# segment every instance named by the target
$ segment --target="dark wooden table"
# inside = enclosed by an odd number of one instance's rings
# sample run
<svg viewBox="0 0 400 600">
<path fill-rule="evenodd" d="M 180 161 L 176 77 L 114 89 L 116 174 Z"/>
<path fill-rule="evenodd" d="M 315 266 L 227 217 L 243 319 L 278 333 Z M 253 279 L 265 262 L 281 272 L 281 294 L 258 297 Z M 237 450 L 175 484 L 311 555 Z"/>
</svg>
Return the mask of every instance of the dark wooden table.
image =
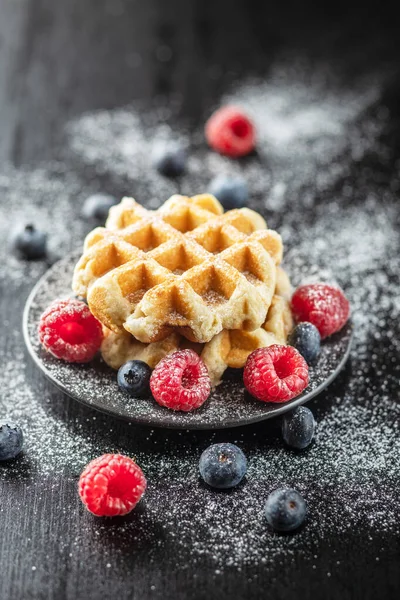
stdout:
<svg viewBox="0 0 400 600">
<path fill-rule="evenodd" d="M 0 199 L 2 244 L 0 291 L 2 323 L 0 354 L 3 386 L 0 390 L 0 416 L 18 415 L 26 425 L 27 452 L 13 464 L 0 466 L 0 600 L 51 599 L 200 599 L 279 598 L 370 599 L 398 598 L 400 587 L 400 539 L 398 527 L 382 527 L 355 521 L 354 529 L 313 530 L 312 545 L 305 532 L 288 542 L 286 554 L 272 559 L 222 565 L 212 559 L 212 549 L 195 554 L 189 540 L 174 540 L 169 523 L 151 509 L 160 495 L 168 502 L 183 502 L 188 520 L 188 504 L 183 495 L 191 494 L 196 512 L 196 485 L 170 484 L 183 475 L 172 472 L 173 457 L 182 452 L 196 465 L 200 450 L 214 440 L 238 441 L 249 453 L 281 447 L 278 424 L 261 425 L 219 434 L 153 431 L 137 428 L 90 411 L 65 398 L 48 384 L 26 355 L 20 330 L 23 305 L 32 285 L 48 266 L 45 262 L 11 269 L 5 242 L 18 204 L 22 215 L 25 195 L 39 211 L 24 216 L 30 220 L 49 210 L 62 192 L 62 178 L 73 166 L 64 162 L 64 124 L 88 110 L 119 108 L 135 100 L 150 104 L 156 97 L 180 94 L 181 116 L 189 125 L 201 122 L 228 85 L 254 73 L 267 78 L 279 57 L 301 54 L 312 68 L 326 60 L 341 75 L 333 86 L 351 90 L 355 76 L 374 79 L 376 73 L 387 72 L 383 90 L 373 110 L 384 107 L 386 124 L 379 142 L 388 149 L 384 163 L 371 153 L 349 165 L 330 193 L 335 194 L 345 184 L 354 186 L 353 204 L 364 210 L 360 197 L 366 190 L 357 187 L 361 171 L 372 185 L 387 189 L 399 165 L 400 123 L 399 51 L 397 21 L 381 4 L 280 2 L 181 0 L 85 0 L 0 0 Z M 149 481 L 148 500 L 131 516 L 119 521 L 96 520 L 86 513 L 77 498 L 76 481 L 83 464 L 81 457 L 119 450 L 139 458 L 146 464 Z M 127 182 L 76 164 L 76 183 L 68 182 L 80 200 L 89 192 L 103 187 L 119 195 L 126 191 Z M 391 337 L 369 341 L 381 367 L 390 356 L 388 395 L 398 395 L 398 352 Z M 333 408 L 338 397 L 353 393 L 358 371 L 350 366 L 324 396 L 324 408 L 313 404 L 320 419 Z M 55 250 L 72 248 L 83 240 L 85 225 L 72 227 L 71 239 Z M 382 370 L 374 365 L 364 386 L 379 389 Z M 320 489 L 312 501 L 314 516 L 330 492 Z M 53 185 L 43 183 L 36 170 L 45 165 Z M 394 210 L 398 187 L 387 200 L 388 210 Z M 157 463 L 166 455 L 168 468 L 162 475 Z M 207 539 L 209 527 L 203 523 L 204 531 L 198 533 L 200 542 Z M 313 209 L 307 210 L 305 220 L 314 221 Z M 285 222 L 285 214 L 277 215 L 276 226 Z M 386 272 L 391 282 L 399 273 Z"/>
</svg>

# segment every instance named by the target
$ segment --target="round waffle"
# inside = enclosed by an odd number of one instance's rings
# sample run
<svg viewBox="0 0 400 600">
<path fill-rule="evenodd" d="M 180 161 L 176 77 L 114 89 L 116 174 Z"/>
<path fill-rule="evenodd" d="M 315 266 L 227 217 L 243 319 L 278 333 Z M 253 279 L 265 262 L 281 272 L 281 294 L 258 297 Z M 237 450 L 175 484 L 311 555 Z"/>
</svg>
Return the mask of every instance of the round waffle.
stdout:
<svg viewBox="0 0 400 600">
<path fill-rule="evenodd" d="M 191 198 L 173 195 L 158 211 L 148 211 L 130 198 L 123 199 L 121 203 L 111 209 L 105 228 L 97 228 L 86 237 L 84 252 L 75 269 L 73 287 L 76 294 L 87 298 L 91 312 L 109 329 L 116 333 L 129 332 L 141 343 L 159 342 L 175 333 L 192 341 L 202 343 L 208 342 L 223 330 L 253 331 L 261 327 L 265 320 L 276 287 L 277 269 L 282 257 L 282 243 L 279 234 L 268 229 L 263 218 L 252 210 L 244 208 L 223 213 L 222 206 L 212 195 L 202 195 Z"/>
<path fill-rule="evenodd" d="M 288 334 L 292 327 L 292 318 L 288 301 L 281 296 L 274 295 L 266 320 L 262 327 L 252 332 L 247 332 L 243 330 L 224 330 L 218 334 L 210 341 L 204 344 L 190 342 L 184 337 L 175 332 L 161 341 L 145 344 L 138 341 L 128 333 L 117 333 L 104 329 L 104 339 L 101 349 L 103 359 L 112 368 L 117 369 L 128 360 L 143 360 L 153 369 L 159 361 L 167 355 L 179 349 L 190 347 L 200 354 L 207 367 L 214 387 L 220 383 L 223 374 L 228 367 L 235 368 L 242 368 L 251 352 L 256 349 L 274 344 L 286 344 Z"/>
</svg>

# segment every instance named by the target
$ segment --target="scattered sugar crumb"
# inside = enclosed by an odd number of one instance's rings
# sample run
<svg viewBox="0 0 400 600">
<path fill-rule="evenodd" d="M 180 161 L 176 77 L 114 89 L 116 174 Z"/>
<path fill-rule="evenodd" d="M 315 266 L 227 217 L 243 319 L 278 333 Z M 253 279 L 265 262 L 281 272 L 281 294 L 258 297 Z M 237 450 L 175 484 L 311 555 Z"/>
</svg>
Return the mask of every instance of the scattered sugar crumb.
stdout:
<svg viewBox="0 0 400 600">
<path fill-rule="evenodd" d="M 272 573 L 283 560 L 295 563 L 299 547 L 312 566 L 329 539 L 358 531 L 367 546 L 379 552 L 375 545 L 383 533 L 400 536 L 398 482 L 400 478 L 399 313 L 398 254 L 399 250 L 397 193 L 400 188 L 400 171 L 392 168 L 384 135 L 387 113 L 379 108 L 381 81 L 354 81 L 351 92 L 327 86 L 322 71 L 311 80 L 299 68 L 296 78 L 286 69 L 272 73 L 268 82 L 250 81 L 229 92 L 225 99 L 243 105 L 253 116 L 259 133 L 259 154 L 239 163 L 214 154 L 203 146 L 201 129 L 192 132 L 180 126 L 175 107 L 140 114 L 131 107 L 85 115 L 68 126 L 68 146 L 62 161 L 31 171 L 0 166 L 1 219 L 0 236 L 7 240 L 10 228 L 22 220 L 33 220 L 50 234 L 51 256 L 61 256 L 80 245 L 90 226 L 79 218 L 80 204 L 90 192 L 97 191 L 96 180 L 108 181 L 109 191 L 122 190 L 155 208 L 174 192 L 193 194 L 204 190 L 217 172 L 240 172 L 250 181 L 250 207 L 263 211 L 271 227 L 279 229 L 285 241 L 287 270 L 309 263 L 316 267 L 304 273 L 304 279 L 332 277 L 344 288 L 351 301 L 356 333 L 350 364 L 341 378 L 312 406 L 318 423 L 317 440 L 307 452 L 298 455 L 283 448 L 277 422 L 224 433 L 169 432 L 118 425 L 100 414 L 95 416 L 55 393 L 26 357 L 20 331 L 6 329 L 7 338 L 0 350 L 0 413 L 21 423 L 25 433 L 25 454 L 12 465 L 0 465 L 0 479 L 7 486 L 10 474 L 17 478 L 54 476 L 75 482 L 81 469 L 92 458 L 106 451 L 122 451 L 136 457 L 149 481 L 148 491 L 132 518 L 113 530 L 87 516 L 75 543 L 92 532 L 92 539 L 119 537 L 119 547 L 146 544 L 150 561 L 157 562 L 157 550 L 163 546 L 182 568 L 190 568 L 204 560 L 214 565 L 216 578 L 229 567 L 240 571 L 249 565 L 262 564 Z M 200 483 L 196 466 L 202 450 L 213 441 L 225 439 L 239 444 L 249 457 L 249 468 L 245 484 L 228 493 L 214 493 Z M 269 491 L 281 485 L 295 486 L 306 498 L 309 511 L 306 526 L 295 536 L 276 536 L 267 529 L 262 510 Z M 5 323 L 22 311 L 29 290 L 48 266 L 45 262 L 23 263 L 1 246 L 0 281 L 6 299 Z M 178 137 L 192 148 L 188 173 L 177 182 L 163 178 L 151 168 L 150 157 L 153 141 Z M 367 164 L 381 164 L 379 178 Z M 190 547 L 190 564 L 180 561 Z"/>
</svg>

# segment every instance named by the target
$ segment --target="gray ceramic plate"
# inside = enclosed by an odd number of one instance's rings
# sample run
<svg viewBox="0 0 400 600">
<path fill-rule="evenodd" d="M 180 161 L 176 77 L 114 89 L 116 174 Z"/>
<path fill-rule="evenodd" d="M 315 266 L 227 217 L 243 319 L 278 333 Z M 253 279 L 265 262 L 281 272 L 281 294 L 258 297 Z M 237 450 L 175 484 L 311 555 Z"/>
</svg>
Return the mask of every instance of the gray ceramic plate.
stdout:
<svg viewBox="0 0 400 600">
<path fill-rule="evenodd" d="M 189 413 L 175 412 L 159 406 L 152 398 L 145 400 L 130 398 L 119 390 L 116 381 L 116 372 L 108 367 L 98 357 L 89 365 L 78 365 L 63 362 L 52 357 L 41 348 L 37 336 L 37 328 L 41 313 L 55 298 L 71 296 L 71 283 L 73 268 L 81 252 L 74 252 L 52 266 L 37 283 L 27 300 L 23 317 L 23 329 L 26 345 L 33 359 L 47 378 L 64 393 L 82 403 L 102 412 L 140 424 L 162 427 L 189 429 L 216 429 L 240 426 L 274 417 L 310 400 L 319 394 L 332 382 L 344 365 L 349 355 L 352 337 L 352 326 L 349 322 L 342 331 L 323 342 L 320 356 L 316 365 L 310 368 L 310 384 L 304 392 L 292 401 L 283 404 L 265 403 L 253 399 L 245 390 L 242 382 L 241 371 L 228 371 L 225 379 L 201 408 Z M 302 273 L 291 273 L 292 281 L 300 283 Z"/>
</svg>

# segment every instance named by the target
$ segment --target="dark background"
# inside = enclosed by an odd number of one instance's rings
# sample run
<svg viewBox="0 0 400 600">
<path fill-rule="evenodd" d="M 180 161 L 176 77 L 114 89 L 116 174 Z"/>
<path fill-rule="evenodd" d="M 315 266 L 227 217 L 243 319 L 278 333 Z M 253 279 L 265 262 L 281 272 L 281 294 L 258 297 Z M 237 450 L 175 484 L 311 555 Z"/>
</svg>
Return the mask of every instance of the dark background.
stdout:
<svg viewBox="0 0 400 600">
<path fill-rule="evenodd" d="M 394 13 L 385 3 L 337 2 L 258 2 L 254 0 L 168 0 L 130 0 L 68 0 L 0 0 L 0 156 L 18 164 L 51 154 L 60 142 L 59 135 L 67 118 L 91 109 L 122 106 L 135 99 L 152 100 L 159 95 L 178 94 L 182 99 L 182 113 L 194 119 L 203 116 L 230 82 L 250 73 L 267 74 L 276 56 L 298 50 L 316 63 L 326 59 L 341 69 L 342 74 L 350 83 L 355 74 L 373 72 L 391 66 L 397 70 L 398 55 L 398 23 Z M 397 97 L 388 99 L 395 111 Z"/>
<path fill-rule="evenodd" d="M 201 121 L 229 84 L 254 72 L 266 76 L 276 57 L 301 51 L 312 65 L 326 60 L 341 72 L 341 85 L 350 85 L 354 76 L 364 72 L 366 77 L 382 70 L 389 72 L 381 100 L 391 115 L 384 139 L 392 150 L 384 169 L 393 169 L 400 150 L 400 111 L 398 21 L 383 3 L 369 5 L 359 2 L 280 2 L 181 0 L 135 0 L 0 0 L 0 160 L 18 166 L 35 165 L 62 152 L 64 124 L 72 117 L 92 109 L 121 107 L 134 100 L 150 102 L 171 94 L 180 98 L 182 116 L 194 123 Z M 5 475 L 0 491 L 0 600 L 27 598 L 189 598 L 345 598 L 398 598 L 399 588 L 399 539 L 376 531 L 376 552 L 366 548 L 358 532 L 327 540 L 316 559 L 317 570 L 299 556 L 297 564 L 278 570 L 272 579 L 261 564 L 252 574 L 231 569 L 215 581 L 212 565 L 205 560 L 189 570 L 182 568 L 186 557 L 180 557 L 180 569 L 166 548 L 150 566 L 146 558 L 146 546 L 138 553 L 129 550 L 135 546 L 136 530 L 130 526 L 129 538 L 114 533 L 112 525 L 103 525 L 100 548 L 93 532 L 78 552 L 74 545 L 80 521 L 68 517 L 80 509 L 73 480 L 67 478 L 61 491 L 52 479 L 28 474 L 11 486 L 12 474 Z M 54 413 L 59 419 L 85 421 L 92 413 L 62 399 L 30 364 L 31 388 L 52 395 Z M 105 440 L 103 447 L 112 446 L 117 438 L 129 447 L 127 426 L 104 417 L 99 424 L 99 436 Z M 107 575 L 106 564 L 115 549 L 124 556 L 117 575 Z M 1 338 L 20 327 L 20 310 L 11 314 Z M 334 397 L 351 373 L 349 367 L 332 389 L 327 399 Z M 159 443 L 176 448 L 179 437 L 158 435 Z M 340 564 L 331 578 L 325 577 L 333 561 L 340 555 Z M 136 431 L 136 440 L 146 449 L 147 431 Z M 18 300 L 20 309 L 32 283 L 28 281 Z M 246 428 L 243 439 L 251 439 L 261 428 Z M 205 434 L 192 435 L 193 445 L 205 443 Z M 36 576 L 29 567 L 36 562 L 46 566 Z M 14 297 L 3 288 L 1 302 L 14 302 Z M 150 586 L 155 579 L 158 583 L 155 591 Z M 58 540 L 66 541 L 61 552 Z M 371 164 L 378 174 L 381 167 Z"/>
</svg>

